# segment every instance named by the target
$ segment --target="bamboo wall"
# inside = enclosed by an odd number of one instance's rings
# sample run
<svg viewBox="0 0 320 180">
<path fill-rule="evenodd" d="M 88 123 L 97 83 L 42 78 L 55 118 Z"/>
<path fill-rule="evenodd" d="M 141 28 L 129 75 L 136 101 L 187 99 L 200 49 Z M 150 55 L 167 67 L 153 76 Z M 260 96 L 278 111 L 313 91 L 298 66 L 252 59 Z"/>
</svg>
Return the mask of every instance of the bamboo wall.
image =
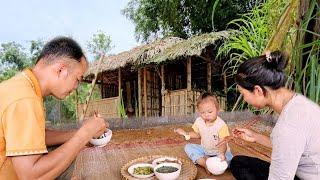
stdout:
<svg viewBox="0 0 320 180">
<path fill-rule="evenodd" d="M 200 94 L 200 92 L 194 91 L 192 91 L 188 92 L 187 89 L 184 89 L 180 90 L 168 91 L 164 96 L 164 116 L 179 116 L 184 115 L 191 114 L 195 112 L 195 105 L 196 99 Z"/>
<path fill-rule="evenodd" d="M 86 114 L 85 118 L 93 115 L 94 111 L 96 111 L 105 118 L 118 118 L 119 116 L 118 111 L 119 101 L 119 97 L 113 97 L 111 98 L 107 98 L 99 100 L 90 101 Z M 77 108 L 78 116 L 79 117 L 81 117 L 82 114 L 83 104 L 78 104 Z"/>
<path fill-rule="evenodd" d="M 141 81 L 142 91 L 141 93 L 142 97 L 142 114 L 145 116 L 158 116 L 160 115 L 160 111 L 161 103 L 160 105 L 161 94 L 160 92 L 161 88 L 161 84 L 160 80 L 158 76 L 154 70 L 148 69 L 143 74 L 143 80 Z M 143 85 L 146 84 L 146 87 Z"/>
<path fill-rule="evenodd" d="M 176 90 L 167 92 L 164 96 L 164 111 L 163 116 L 180 116 L 185 115 L 192 114 L 196 112 L 196 103 L 197 99 L 201 93 L 200 91 L 189 91 L 188 93 L 187 89 L 183 89 L 181 90 Z M 219 97 L 221 96 L 217 97 L 220 105 L 220 110 L 223 110 L 222 111 L 226 109 L 226 101 L 225 97 Z"/>
</svg>

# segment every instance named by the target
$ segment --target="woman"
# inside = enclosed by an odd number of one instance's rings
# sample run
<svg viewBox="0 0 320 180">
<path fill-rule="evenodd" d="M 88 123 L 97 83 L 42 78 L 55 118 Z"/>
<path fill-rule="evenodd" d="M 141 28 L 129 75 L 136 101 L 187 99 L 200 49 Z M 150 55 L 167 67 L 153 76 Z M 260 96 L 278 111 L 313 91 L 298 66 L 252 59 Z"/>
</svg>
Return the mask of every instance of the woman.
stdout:
<svg viewBox="0 0 320 180">
<path fill-rule="evenodd" d="M 290 90 L 285 87 L 286 77 L 283 71 L 287 64 L 287 59 L 285 55 L 278 51 L 247 60 L 240 65 L 236 76 L 236 80 L 240 92 L 243 96 L 244 100 L 258 109 L 268 107 L 280 114 L 276 124 L 271 133 L 271 138 L 257 133 L 248 129 L 237 128 L 233 130 L 234 136 L 241 138 L 247 141 L 261 144 L 265 146 L 272 147 L 271 163 L 256 158 L 244 156 L 235 156 L 232 160 L 230 166 L 231 171 L 237 180 L 247 179 L 254 179 L 285 180 L 297 178 L 303 179 L 320 180 L 320 107 L 305 97 Z"/>
</svg>

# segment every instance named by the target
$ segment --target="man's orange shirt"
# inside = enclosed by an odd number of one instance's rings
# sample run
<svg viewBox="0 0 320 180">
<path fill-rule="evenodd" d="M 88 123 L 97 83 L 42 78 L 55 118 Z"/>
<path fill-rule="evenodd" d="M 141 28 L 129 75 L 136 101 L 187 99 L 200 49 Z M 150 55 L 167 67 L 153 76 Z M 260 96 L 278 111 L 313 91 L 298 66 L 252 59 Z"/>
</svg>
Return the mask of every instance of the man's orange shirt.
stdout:
<svg viewBox="0 0 320 180">
<path fill-rule="evenodd" d="M 1 83 L 0 86 L 0 116 L 1 120 L 0 127 L 0 179 L 5 179 L 9 180 L 18 178 L 14 170 L 10 157 L 15 156 L 38 154 L 47 153 L 45 142 L 45 116 L 42 97 L 39 83 L 31 70 L 27 69 L 10 79 Z"/>
</svg>

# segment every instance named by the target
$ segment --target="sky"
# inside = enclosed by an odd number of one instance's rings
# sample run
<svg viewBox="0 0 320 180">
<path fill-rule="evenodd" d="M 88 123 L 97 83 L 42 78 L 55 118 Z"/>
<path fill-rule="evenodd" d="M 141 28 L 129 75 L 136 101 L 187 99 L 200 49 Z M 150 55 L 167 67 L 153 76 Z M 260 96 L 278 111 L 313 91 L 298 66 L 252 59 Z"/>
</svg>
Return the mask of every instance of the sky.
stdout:
<svg viewBox="0 0 320 180">
<path fill-rule="evenodd" d="M 138 44 L 134 37 L 134 26 L 132 22 L 123 15 L 121 13 L 121 9 L 125 8 L 129 0 L 56 0 L 52 1 L 46 0 L 0 0 L 0 43 L 15 41 L 27 48 L 29 41 L 40 39 L 46 41 L 56 36 L 64 35 L 72 37 L 79 42 L 83 49 L 86 49 L 87 43 L 94 34 L 101 30 L 111 37 L 112 43 L 114 47 L 110 53 L 115 54 L 132 48 Z"/>
</svg>

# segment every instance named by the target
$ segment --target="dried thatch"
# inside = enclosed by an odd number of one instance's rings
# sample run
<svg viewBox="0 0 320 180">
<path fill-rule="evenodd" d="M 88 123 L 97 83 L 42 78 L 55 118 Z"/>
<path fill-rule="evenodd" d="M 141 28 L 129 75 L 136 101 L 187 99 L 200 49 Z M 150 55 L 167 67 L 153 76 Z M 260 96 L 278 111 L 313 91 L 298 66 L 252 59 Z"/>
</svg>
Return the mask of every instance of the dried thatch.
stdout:
<svg viewBox="0 0 320 180">
<path fill-rule="evenodd" d="M 219 32 L 215 32 L 203 34 L 198 36 L 194 36 L 189 39 L 180 42 L 176 44 L 171 47 L 166 49 L 152 58 L 147 61 L 139 61 L 139 64 L 148 64 L 153 63 L 158 64 L 163 62 L 172 60 L 176 60 L 190 56 L 200 56 L 207 47 L 212 45 L 216 45 L 217 41 L 220 41 L 225 39 L 228 38 L 231 33 L 231 31 L 221 31 Z"/>
<path fill-rule="evenodd" d="M 200 56 L 203 52 L 208 46 L 215 45 L 217 41 L 226 39 L 230 35 L 231 31 L 222 31 L 216 32 L 208 33 L 197 36 L 191 37 L 190 39 L 184 40 L 180 38 L 175 37 L 171 37 L 159 40 L 154 41 L 154 42 L 136 47 L 128 51 L 125 51 L 116 55 L 112 55 L 105 58 L 100 68 L 100 72 L 105 71 L 111 71 L 123 67 L 130 65 L 137 67 L 153 63 L 154 64 L 158 64 L 166 61 L 179 59 L 190 56 Z M 86 75 L 94 74 L 97 68 L 97 61 L 90 66 L 89 70 Z"/>
<path fill-rule="evenodd" d="M 99 68 L 101 72 L 104 71 L 111 71 L 125 66 L 134 64 L 139 60 L 146 61 L 164 50 L 169 47 L 179 42 L 183 41 L 183 39 L 175 37 L 170 37 L 166 38 L 154 41 L 154 42 L 143 45 L 138 46 L 128 51 L 125 51 L 120 53 L 116 55 L 113 55 L 106 57 L 102 63 L 100 68 Z M 93 62 L 95 63 L 91 64 L 86 76 L 94 73 L 98 67 L 96 66 L 98 66 L 97 62 Z"/>
</svg>

